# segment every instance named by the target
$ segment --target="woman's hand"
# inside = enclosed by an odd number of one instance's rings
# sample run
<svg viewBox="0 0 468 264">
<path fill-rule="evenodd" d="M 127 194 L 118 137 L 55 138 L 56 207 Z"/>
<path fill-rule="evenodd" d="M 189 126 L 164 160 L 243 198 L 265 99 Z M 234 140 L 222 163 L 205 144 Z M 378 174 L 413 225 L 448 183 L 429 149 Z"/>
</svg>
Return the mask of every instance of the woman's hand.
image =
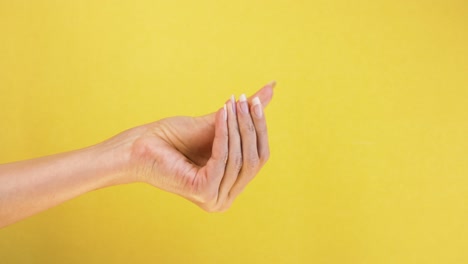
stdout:
<svg viewBox="0 0 468 264">
<path fill-rule="evenodd" d="M 243 95 L 237 102 L 232 98 L 220 109 L 215 113 L 200 117 L 174 117 L 165 119 L 133 129 L 123 133 L 132 139 L 129 173 L 138 179 L 159 188 L 179 195 L 193 202 L 205 210 L 211 212 L 223 211 L 229 208 L 235 198 L 256 175 L 269 157 L 269 150 L 266 123 L 262 108 L 267 105 L 272 97 L 274 82 L 264 87 L 248 100 Z"/>
<path fill-rule="evenodd" d="M 269 103 L 272 97 L 274 82 L 262 88 L 247 101 L 244 95 L 237 103 L 233 99 L 217 112 L 201 117 L 173 117 L 127 130 L 101 143 L 85 148 L 39 158 L 5 164 L 0 164 L 0 228 L 42 211 L 90 191 L 114 185 L 139 181 L 146 182 L 164 190 L 175 193 L 195 203 L 207 211 L 213 212 L 226 210 L 268 159 L 269 151 L 265 118 L 263 114 L 263 107 Z"/>
</svg>

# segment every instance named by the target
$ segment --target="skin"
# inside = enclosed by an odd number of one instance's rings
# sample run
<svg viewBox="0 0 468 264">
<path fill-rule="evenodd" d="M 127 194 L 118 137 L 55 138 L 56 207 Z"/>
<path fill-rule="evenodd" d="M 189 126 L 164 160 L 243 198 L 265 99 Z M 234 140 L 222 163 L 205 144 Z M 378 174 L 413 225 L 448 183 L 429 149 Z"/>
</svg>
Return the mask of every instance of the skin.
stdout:
<svg viewBox="0 0 468 264">
<path fill-rule="evenodd" d="M 45 210 L 90 191 L 115 185 L 137 182 L 145 182 L 158 188 L 178 195 L 194 203 L 207 212 L 221 212 L 227 210 L 246 186 L 258 173 L 269 158 L 268 138 L 265 117 L 263 110 L 272 99 L 274 82 L 266 85 L 245 102 L 228 100 L 224 107 L 213 113 L 199 117 L 171 117 L 127 130 L 105 141 L 86 148 L 35 159 L 0 165 L 0 228 Z M 256 96 L 262 104 L 253 104 Z"/>
</svg>

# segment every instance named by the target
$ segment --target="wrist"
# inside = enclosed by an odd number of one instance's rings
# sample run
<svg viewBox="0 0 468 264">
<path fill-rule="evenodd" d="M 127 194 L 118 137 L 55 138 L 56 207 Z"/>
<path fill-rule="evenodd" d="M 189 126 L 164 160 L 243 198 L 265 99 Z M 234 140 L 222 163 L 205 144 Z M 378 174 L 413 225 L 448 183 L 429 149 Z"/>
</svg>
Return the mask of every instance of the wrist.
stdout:
<svg viewBox="0 0 468 264">
<path fill-rule="evenodd" d="M 114 185 L 131 183 L 136 182 L 146 182 L 138 168 L 138 161 L 135 157 L 135 142 L 148 130 L 143 126 L 139 127 L 136 127 L 123 132 L 105 141 L 90 147 L 90 149 L 97 161 L 105 172 L 109 180 L 108 185 Z"/>
<path fill-rule="evenodd" d="M 106 178 L 101 187 L 106 187 L 115 185 L 131 183 L 137 181 L 130 176 L 132 176 L 129 170 L 130 159 L 129 157 L 130 147 L 126 144 L 115 144 L 119 142 L 113 142 L 108 140 L 89 147 L 85 149 L 89 154 L 91 156 L 100 175 Z"/>
</svg>

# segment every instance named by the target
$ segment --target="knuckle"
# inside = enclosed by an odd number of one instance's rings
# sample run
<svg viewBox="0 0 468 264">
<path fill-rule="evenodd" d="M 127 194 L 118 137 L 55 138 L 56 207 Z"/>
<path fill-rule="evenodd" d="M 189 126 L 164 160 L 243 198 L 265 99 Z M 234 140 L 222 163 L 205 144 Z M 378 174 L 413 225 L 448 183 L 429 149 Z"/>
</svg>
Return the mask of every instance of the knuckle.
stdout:
<svg viewBox="0 0 468 264">
<path fill-rule="evenodd" d="M 247 158 L 246 162 L 246 166 L 251 169 L 257 168 L 260 163 L 260 162 L 259 158 L 254 156 L 251 156 Z"/>
<path fill-rule="evenodd" d="M 260 160 L 258 156 L 255 156 L 251 158 L 250 161 L 253 165 L 257 166 L 260 162 Z"/>
<path fill-rule="evenodd" d="M 267 134 L 267 127 L 264 125 L 259 124 L 259 125 L 255 128 L 258 134 Z"/>
<path fill-rule="evenodd" d="M 239 171 L 242 168 L 243 164 L 243 159 L 242 154 L 238 153 L 234 158 L 234 163 L 235 169 Z"/>
<path fill-rule="evenodd" d="M 207 205 L 211 204 L 212 202 L 216 200 L 217 196 L 217 195 L 215 192 L 211 191 L 202 191 L 196 196 L 196 200 L 201 203 Z"/>
<path fill-rule="evenodd" d="M 264 164 L 269 160 L 270 156 L 270 152 L 271 151 L 267 150 L 265 152 L 264 150 L 264 154 L 263 152 L 261 158 L 261 163 Z"/>
<path fill-rule="evenodd" d="M 221 212 L 221 208 L 219 206 L 211 205 L 209 206 L 207 206 L 203 207 L 203 210 L 208 213 L 216 213 Z"/>
<path fill-rule="evenodd" d="M 247 130 L 250 132 L 255 132 L 255 127 L 253 123 L 251 122 L 250 121 L 247 125 Z"/>
<path fill-rule="evenodd" d="M 231 207 L 234 200 L 233 196 L 229 193 L 225 200 L 220 204 L 218 211 L 220 212 L 224 212 L 228 211 Z"/>
</svg>

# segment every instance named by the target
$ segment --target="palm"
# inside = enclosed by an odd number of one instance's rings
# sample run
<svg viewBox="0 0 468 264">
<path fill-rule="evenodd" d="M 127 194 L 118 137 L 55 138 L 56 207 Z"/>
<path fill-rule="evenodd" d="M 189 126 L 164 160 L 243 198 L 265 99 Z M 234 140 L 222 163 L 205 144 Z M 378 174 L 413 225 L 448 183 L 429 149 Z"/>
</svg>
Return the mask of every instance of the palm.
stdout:
<svg viewBox="0 0 468 264">
<path fill-rule="evenodd" d="M 139 160 L 143 160 L 146 169 L 139 172 L 144 174 L 145 178 L 153 185 L 162 189 L 179 194 L 185 197 L 189 197 L 206 183 L 204 175 L 206 171 L 203 169 L 211 155 L 211 151 L 214 138 L 214 119 L 209 115 L 204 117 L 175 117 L 164 119 L 154 123 L 147 125 L 148 130 L 140 139 L 138 144 L 141 148 L 137 155 Z"/>
<path fill-rule="evenodd" d="M 211 155 L 211 151 L 214 137 L 214 120 L 207 117 L 174 117 L 161 120 L 159 125 L 161 129 L 164 129 L 164 134 L 163 138 L 173 147 L 193 163 L 201 167 L 205 165 Z"/>
<path fill-rule="evenodd" d="M 209 170 L 206 165 L 212 154 L 212 150 L 215 133 L 215 113 L 200 117 L 184 117 L 184 116 L 168 118 L 146 125 L 144 131 L 135 143 L 135 156 L 139 163 L 143 162 L 143 166 L 139 165 L 137 174 L 142 174 L 146 181 L 157 187 L 170 192 L 176 193 L 191 200 L 201 190 L 206 188 L 210 183 L 207 179 L 209 178 Z M 265 102 L 265 107 L 271 99 L 272 93 L 271 89 L 266 88 L 259 91 L 254 95 L 261 98 L 262 102 Z"/>
</svg>

